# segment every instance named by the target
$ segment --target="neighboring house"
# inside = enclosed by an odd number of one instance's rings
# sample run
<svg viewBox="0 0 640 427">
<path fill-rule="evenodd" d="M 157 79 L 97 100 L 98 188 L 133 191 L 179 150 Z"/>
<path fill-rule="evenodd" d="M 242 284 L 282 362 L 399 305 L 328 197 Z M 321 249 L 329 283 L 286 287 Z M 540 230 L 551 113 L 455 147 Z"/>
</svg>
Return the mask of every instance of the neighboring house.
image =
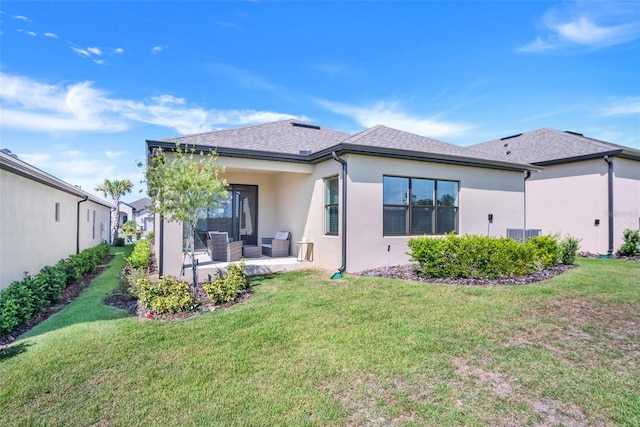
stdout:
<svg viewBox="0 0 640 427">
<path fill-rule="evenodd" d="M 151 200 L 148 198 L 143 198 L 130 203 L 128 204 L 134 209 L 133 217 L 137 225 L 139 230 L 142 230 L 143 235 L 146 235 L 154 230 L 154 217 L 150 210 Z"/>
<path fill-rule="evenodd" d="M 127 203 L 120 201 L 118 205 L 118 230 L 121 230 L 123 225 L 127 222 L 135 219 L 135 208 L 131 205 Z"/>
<path fill-rule="evenodd" d="M 321 268 L 355 272 L 375 267 L 409 262 L 406 243 L 409 236 L 440 235 L 447 233 L 505 235 L 507 228 L 524 228 L 524 180 L 526 172 L 539 169 L 529 165 L 508 161 L 466 148 L 378 125 L 354 136 L 290 119 L 260 125 L 146 142 L 150 156 L 157 149 L 172 150 L 178 144 L 201 151 L 216 150 L 219 164 L 225 167 L 224 177 L 228 183 L 229 195 L 199 221 L 197 249 L 204 249 L 206 231 L 226 231 L 234 240 L 242 240 L 244 245 L 258 245 L 262 237 L 273 237 L 280 229 L 291 232 L 290 254 L 294 253 L 297 241 L 313 242 L 313 265 Z M 178 274 L 182 263 L 183 226 L 165 221 L 156 228 L 156 250 L 161 274 Z"/>
<path fill-rule="evenodd" d="M 600 254 L 611 254 L 618 250 L 623 241 L 623 229 L 640 229 L 640 150 L 590 138 L 578 133 L 545 128 L 475 145 L 471 147 L 508 161 L 527 163 L 542 167 L 541 171 L 532 174 L 526 181 L 526 228 L 540 228 L 545 233 L 559 233 L 563 236 L 571 235 L 581 239 L 581 251 Z"/>
<path fill-rule="evenodd" d="M 142 235 L 148 234 L 148 232 L 153 231 L 153 223 L 154 219 L 152 214 L 149 209 L 151 202 L 149 198 L 143 198 L 129 203 L 123 202 L 119 202 L 118 211 L 118 222 L 119 230 L 121 230 L 124 224 L 129 221 L 135 221 L 138 230 L 142 230 Z"/>
<path fill-rule="evenodd" d="M 110 204 L 76 187 L 46 173 L 17 158 L 7 150 L 1 150 L 0 158 L 0 289 L 8 286 L 11 282 L 22 279 L 25 272 L 31 275 L 38 273 L 42 267 L 56 264 L 59 260 L 108 240 L 110 225 Z"/>
</svg>

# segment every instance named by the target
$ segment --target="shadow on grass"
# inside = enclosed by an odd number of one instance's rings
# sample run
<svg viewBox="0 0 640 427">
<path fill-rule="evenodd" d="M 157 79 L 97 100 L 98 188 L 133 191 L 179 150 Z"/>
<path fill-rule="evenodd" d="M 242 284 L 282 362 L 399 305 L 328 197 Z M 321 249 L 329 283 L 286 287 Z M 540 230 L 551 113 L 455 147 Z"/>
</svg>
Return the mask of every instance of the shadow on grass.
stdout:
<svg viewBox="0 0 640 427">
<path fill-rule="evenodd" d="M 18 355 L 26 351 L 27 348 L 33 344 L 23 342 L 18 344 L 8 346 L 0 350 L 0 362 L 2 362 Z"/>
</svg>

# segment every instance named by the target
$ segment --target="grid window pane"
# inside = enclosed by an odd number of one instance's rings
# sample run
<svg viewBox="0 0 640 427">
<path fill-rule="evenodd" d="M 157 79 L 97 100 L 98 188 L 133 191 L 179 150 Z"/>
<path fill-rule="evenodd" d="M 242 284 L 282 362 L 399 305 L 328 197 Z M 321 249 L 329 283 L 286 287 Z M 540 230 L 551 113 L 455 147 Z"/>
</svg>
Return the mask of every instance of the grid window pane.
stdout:
<svg viewBox="0 0 640 427">
<path fill-rule="evenodd" d="M 389 177 L 385 176 L 383 179 L 383 203 L 393 205 L 407 205 L 409 201 L 409 178 L 393 177 Z"/>
<path fill-rule="evenodd" d="M 438 202 L 438 206 L 458 207 L 458 183 L 451 181 L 438 181 L 437 184 Z"/>
<path fill-rule="evenodd" d="M 434 208 L 428 207 L 415 206 L 412 207 L 411 224 L 411 234 L 414 235 L 433 234 Z"/>
<path fill-rule="evenodd" d="M 324 180 L 325 186 L 325 199 L 324 203 L 325 209 L 325 234 L 330 235 L 338 235 L 339 219 L 338 213 L 339 203 L 339 180 L 337 176 L 327 178 Z"/>
<path fill-rule="evenodd" d="M 383 234 L 407 234 L 408 230 L 408 213 L 409 211 L 407 207 L 399 207 L 385 206 L 383 212 Z"/>
<path fill-rule="evenodd" d="M 412 179 L 411 185 L 412 197 L 412 205 L 422 205 L 433 206 L 434 204 L 435 181 L 431 180 L 419 179 Z"/>
<path fill-rule="evenodd" d="M 326 208 L 325 219 L 325 226 L 326 234 L 338 234 L 338 206 L 329 206 Z"/>
<path fill-rule="evenodd" d="M 338 188 L 338 177 L 334 177 L 325 179 L 325 204 L 338 204 L 339 200 L 338 199 L 339 195 Z"/>
<path fill-rule="evenodd" d="M 444 234 L 457 231 L 457 208 L 448 208 L 438 207 L 437 210 L 437 234 Z"/>
</svg>

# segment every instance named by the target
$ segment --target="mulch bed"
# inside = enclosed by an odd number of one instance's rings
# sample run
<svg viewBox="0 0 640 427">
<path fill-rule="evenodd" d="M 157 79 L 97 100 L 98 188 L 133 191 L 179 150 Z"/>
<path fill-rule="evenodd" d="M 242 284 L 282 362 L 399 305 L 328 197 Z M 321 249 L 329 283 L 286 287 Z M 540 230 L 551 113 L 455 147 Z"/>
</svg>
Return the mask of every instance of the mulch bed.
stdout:
<svg viewBox="0 0 640 427">
<path fill-rule="evenodd" d="M 406 265 L 383 267 L 364 271 L 356 274 L 361 276 L 365 276 L 391 278 L 413 281 L 457 285 L 521 285 L 545 280 L 555 276 L 567 270 L 576 267 L 573 265 L 561 265 L 536 272 L 526 276 L 515 276 L 496 279 L 480 278 L 481 279 L 458 278 L 425 278 L 418 276 L 414 264 L 406 264 Z"/>
</svg>

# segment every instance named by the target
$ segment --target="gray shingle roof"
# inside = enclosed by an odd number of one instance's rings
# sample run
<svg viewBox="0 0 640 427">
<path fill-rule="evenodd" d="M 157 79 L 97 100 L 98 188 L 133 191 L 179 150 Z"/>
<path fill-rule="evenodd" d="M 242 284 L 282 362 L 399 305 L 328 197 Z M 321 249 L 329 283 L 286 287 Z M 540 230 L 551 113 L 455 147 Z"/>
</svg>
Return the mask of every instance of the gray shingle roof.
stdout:
<svg viewBox="0 0 640 427">
<path fill-rule="evenodd" d="M 309 150 L 315 152 L 339 143 L 350 136 L 348 134 L 304 123 L 297 120 L 289 119 L 275 122 L 239 128 L 220 130 L 206 133 L 169 138 L 161 141 L 192 145 L 190 144 L 238 149 L 254 150 L 277 153 L 300 154 L 300 150 Z"/>
<path fill-rule="evenodd" d="M 608 153 L 619 150 L 623 150 L 634 157 L 640 157 L 640 151 L 627 147 L 586 137 L 577 133 L 566 131 L 560 131 L 548 128 L 544 128 L 509 137 L 490 141 L 470 146 L 470 148 L 496 156 L 509 161 L 534 164 L 572 159 L 593 156 Z"/>
<path fill-rule="evenodd" d="M 489 160 L 510 161 L 501 156 L 497 156 L 481 151 L 448 143 L 430 138 L 383 126 L 378 125 L 355 135 L 344 141 L 344 144 L 361 145 L 376 147 L 404 150 L 430 154 L 462 157 L 472 159 L 484 159 Z"/>
<path fill-rule="evenodd" d="M 127 204 L 132 207 L 137 211 L 140 211 L 149 208 L 151 204 L 151 200 L 148 198 L 143 198 Z"/>
<path fill-rule="evenodd" d="M 281 121 L 245 127 L 177 137 L 154 141 L 147 141 L 149 145 L 170 146 L 176 143 L 185 145 L 214 147 L 220 155 L 260 158 L 300 161 L 317 161 L 330 156 L 331 151 L 344 152 L 356 152 L 364 154 L 427 159 L 438 161 L 520 170 L 530 170 L 531 166 L 517 161 L 470 148 L 456 145 L 380 125 L 371 128 L 352 136 L 348 134 L 290 119 Z"/>
</svg>

